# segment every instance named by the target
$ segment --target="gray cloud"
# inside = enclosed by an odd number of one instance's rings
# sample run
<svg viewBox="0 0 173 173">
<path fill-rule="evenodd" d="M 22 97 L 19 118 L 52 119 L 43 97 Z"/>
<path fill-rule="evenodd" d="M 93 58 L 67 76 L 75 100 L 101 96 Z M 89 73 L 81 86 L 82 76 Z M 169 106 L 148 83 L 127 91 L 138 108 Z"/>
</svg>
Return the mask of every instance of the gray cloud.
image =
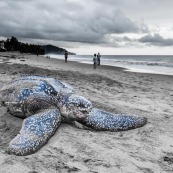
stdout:
<svg viewBox="0 0 173 173">
<path fill-rule="evenodd" d="M 0 2 L 0 37 L 11 37 L 12 35 L 17 37 L 21 40 L 29 40 L 34 39 L 34 42 L 43 40 L 47 42 L 49 41 L 47 40 L 58 41 L 57 43 L 63 42 L 63 45 L 72 45 L 75 43 L 78 47 L 79 43 L 90 44 L 99 44 L 105 46 L 112 46 L 116 47 L 130 45 L 137 46 L 141 43 L 146 45 L 165 46 L 173 46 L 173 39 L 166 39 L 158 34 L 152 35 L 152 32 L 156 32 L 148 27 L 148 22 L 154 25 L 158 24 L 157 32 L 166 24 L 172 24 L 172 19 L 173 15 L 172 10 L 173 1 L 171 0 L 130 0 L 89 0 L 85 1 L 77 0 L 17 0 L 5 0 Z M 129 33 L 139 34 L 146 33 L 147 35 L 139 39 L 134 39 Z M 168 25 L 172 28 L 172 26 Z"/>
<path fill-rule="evenodd" d="M 16 1 L 9 0 L 4 1 L 0 1 L 0 8 L 1 6 L 0 14 L 0 35 L 3 36 L 9 37 L 13 35 L 20 38 L 24 37 L 24 38 L 47 39 L 51 40 L 66 41 L 74 42 L 93 43 L 106 43 L 105 36 L 109 34 L 118 33 L 116 34 L 127 33 L 148 32 L 148 27 L 143 23 L 134 21 L 125 15 L 116 5 L 118 4 L 122 4 L 120 0 L 114 1 L 110 0 L 106 1 L 88 0 L 89 1 L 73 0 L 49 0 L 51 1 L 43 0 L 14 0 Z"/>
<path fill-rule="evenodd" d="M 149 45 L 164 46 L 173 46 L 173 39 L 165 38 L 164 38 L 158 34 L 153 34 L 155 35 L 148 34 L 150 35 L 147 35 L 137 40 L 139 41 L 139 42 L 148 44 Z"/>
</svg>

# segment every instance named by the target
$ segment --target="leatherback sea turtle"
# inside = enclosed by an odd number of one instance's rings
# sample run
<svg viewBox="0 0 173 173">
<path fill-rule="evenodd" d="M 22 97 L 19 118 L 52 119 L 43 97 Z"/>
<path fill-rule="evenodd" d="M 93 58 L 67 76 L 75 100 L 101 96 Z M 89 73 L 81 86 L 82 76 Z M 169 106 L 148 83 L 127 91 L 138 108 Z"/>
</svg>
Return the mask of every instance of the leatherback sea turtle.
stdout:
<svg viewBox="0 0 173 173">
<path fill-rule="evenodd" d="M 20 155 L 28 155 L 33 153 L 40 149 L 44 145 L 45 145 L 51 136 L 53 135 L 60 124 L 62 122 L 72 123 L 79 127 L 83 128 L 99 130 L 119 131 L 123 130 L 127 130 L 136 128 L 141 127 L 146 124 L 147 120 L 145 117 L 132 116 L 124 115 L 114 114 L 101 110 L 92 107 L 91 102 L 83 97 L 74 94 L 74 90 L 71 86 L 60 81 L 56 79 L 48 77 L 34 76 L 24 76 L 16 79 L 4 86 L 0 91 L 2 102 L 4 105 L 8 107 L 9 113 L 13 115 L 21 118 L 25 118 L 21 129 L 19 134 L 11 141 L 7 150 L 9 154 Z"/>
</svg>

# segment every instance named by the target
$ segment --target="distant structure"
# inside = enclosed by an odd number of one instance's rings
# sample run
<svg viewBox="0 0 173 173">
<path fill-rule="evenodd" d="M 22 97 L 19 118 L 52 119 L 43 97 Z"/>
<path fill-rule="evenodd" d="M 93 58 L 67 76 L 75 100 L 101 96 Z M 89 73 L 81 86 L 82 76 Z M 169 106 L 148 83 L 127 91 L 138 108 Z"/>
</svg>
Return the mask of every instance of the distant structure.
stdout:
<svg viewBox="0 0 173 173">
<path fill-rule="evenodd" d="M 4 45 L 4 41 L 0 41 L 0 50 L 5 50 Z"/>
<path fill-rule="evenodd" d="M 6 50 L 4 47 L 4 41 L 0 41 L 0 52 L 5 52 Z"/>
</svg>

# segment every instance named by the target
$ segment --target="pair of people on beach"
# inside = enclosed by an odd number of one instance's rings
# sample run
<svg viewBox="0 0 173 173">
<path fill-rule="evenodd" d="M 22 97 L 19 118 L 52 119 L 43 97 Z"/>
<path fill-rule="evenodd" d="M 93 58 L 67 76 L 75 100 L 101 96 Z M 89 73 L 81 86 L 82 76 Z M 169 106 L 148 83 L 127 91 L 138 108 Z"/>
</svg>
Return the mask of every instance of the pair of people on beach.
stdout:
<svg viewBox="0 0 173 173">
<path fill-rule="evenodd" d="M 94 65 L 93 63 L 93 69 L 97 69 L 95 68 L 100 65 L 100 59 L 101 57 L 100 53 L 96 54 L 98 55 L 94 54 L 93 61 Z"/>
</svg>

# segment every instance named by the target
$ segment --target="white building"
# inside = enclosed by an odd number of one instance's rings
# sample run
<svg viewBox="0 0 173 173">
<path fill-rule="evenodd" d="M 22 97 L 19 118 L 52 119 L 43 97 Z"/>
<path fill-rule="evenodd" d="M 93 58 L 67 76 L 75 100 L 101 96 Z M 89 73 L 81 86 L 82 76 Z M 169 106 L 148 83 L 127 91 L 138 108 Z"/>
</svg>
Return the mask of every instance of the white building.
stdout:
<svg viewBox="0 0 173 173">
<path fill-rule="evenodd" d="M 0 49 L 5 49 L 4 46 L 4 41 L 0 41 Z"/>
</svg>

